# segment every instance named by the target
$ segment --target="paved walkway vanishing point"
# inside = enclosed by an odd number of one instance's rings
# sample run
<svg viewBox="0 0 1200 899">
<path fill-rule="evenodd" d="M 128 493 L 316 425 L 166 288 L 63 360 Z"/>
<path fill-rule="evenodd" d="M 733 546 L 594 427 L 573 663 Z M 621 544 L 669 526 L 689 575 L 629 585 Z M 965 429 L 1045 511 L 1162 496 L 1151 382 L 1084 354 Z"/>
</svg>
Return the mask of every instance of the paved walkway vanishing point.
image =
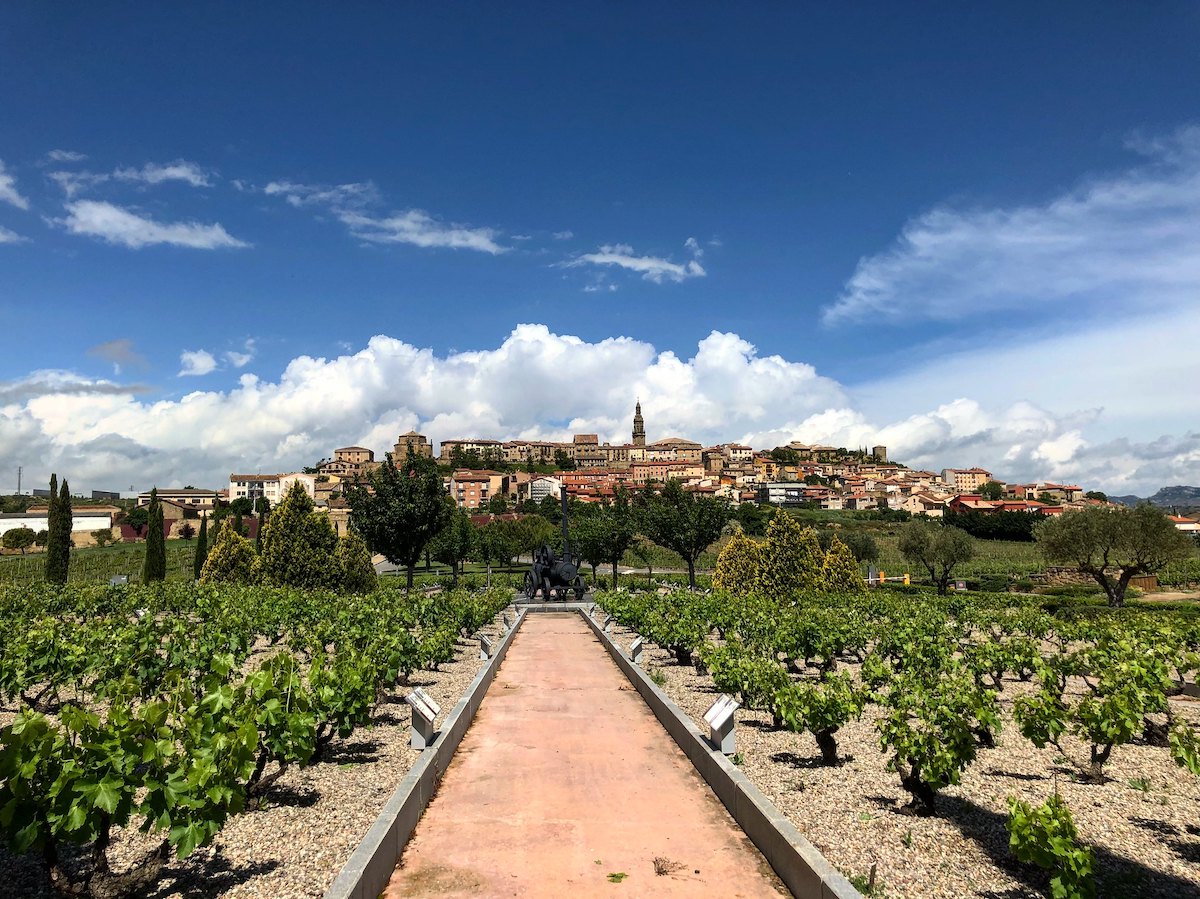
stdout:
<svg viewBox="0 0 1200 899">
<path fill-rule="evenodd" d="M 385 895 L 386 899 L 422 896 L 689 896 L 752 897 L 789 895 L 765 860 L 748 840 L 577 614 L 530 613 L 517 634 L 478 713 L 405 850 Z"/>
</svg>

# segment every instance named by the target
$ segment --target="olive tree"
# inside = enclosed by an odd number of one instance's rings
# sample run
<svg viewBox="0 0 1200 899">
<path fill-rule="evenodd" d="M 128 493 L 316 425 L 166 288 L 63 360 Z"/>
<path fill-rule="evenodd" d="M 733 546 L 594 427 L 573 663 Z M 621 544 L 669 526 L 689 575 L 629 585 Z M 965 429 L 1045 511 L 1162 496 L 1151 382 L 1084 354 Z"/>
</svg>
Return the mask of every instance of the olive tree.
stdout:
<svg viewBox="0 0 1200 899">
<path fill-rule="evenodd" d="M 1074 565 L 1080 572 L 1093 578 L 1106 593 L 1110 607 L 1122 607 L 1127 588 L 1132 577 L 1157 571 L 1169 562 L 1189 557 L 1192 551 L 1192 544 L 1161 510 L 1148 503 L 1132 509 L 1121 506 L 1091 506 L 1079 511 L 1066 512 L 1038 524 L 1034 530 L 1035 538 L 1048 562 Z"/>
<path fill-rule="evenodd" d="M 937 588 L 938 595 L 945 595 L 952 578 L 953 569 L 960 564 L 968 561 L 974 556 L 974 541 L 964 530 L 950 526 L 940 526 L 924 521 L 915 520 L 906 523 L 901 531 L 899 542 L 900 553 L 909 561 L 924 568 Z"/>
</svg>

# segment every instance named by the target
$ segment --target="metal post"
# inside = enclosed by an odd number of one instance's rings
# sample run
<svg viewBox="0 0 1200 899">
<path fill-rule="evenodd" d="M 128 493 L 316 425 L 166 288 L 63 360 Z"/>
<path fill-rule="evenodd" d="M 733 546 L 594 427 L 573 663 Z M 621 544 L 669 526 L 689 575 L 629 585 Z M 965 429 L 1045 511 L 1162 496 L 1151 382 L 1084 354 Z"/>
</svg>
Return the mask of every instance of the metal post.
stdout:
<svg viewBox="0 0 1200 899">
<path fill-rule="evenodd" d="M 641 658 L 643 653 L 644 639 L 639 635 L 632 643 L 630 647 L 629 656 L 630 660 L 636 664 L 640 664 Z"/>
<path fill-rule="evenodd" d="M 704 720 L 710 727 L 710 741 L 714 748 L 726 755 L 733 755 L 736 751 L 735 722 L 734 713 L 740 704 L 732 697 L 722 694 L 705 713 Z"/>
<path fill-rule="evenodd" d="M 412 723 L 410 729 L 410 747 L 423 750 L 432 744 L 436 736 L 434 729 L 434 721 L 440 709 L 422 689 L 418 689 L 405 696 L 405 700 L 410 706 L 412 710 Z"/>
</svg>

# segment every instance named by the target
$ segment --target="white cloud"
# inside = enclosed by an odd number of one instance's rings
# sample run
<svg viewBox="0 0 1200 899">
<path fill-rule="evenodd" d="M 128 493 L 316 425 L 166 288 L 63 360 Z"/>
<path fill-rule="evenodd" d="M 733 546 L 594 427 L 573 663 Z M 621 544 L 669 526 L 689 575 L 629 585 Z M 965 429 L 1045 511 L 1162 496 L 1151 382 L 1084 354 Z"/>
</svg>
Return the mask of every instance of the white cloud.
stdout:
<svg viewBox="0 0 1200 899">
<path fill-rule="evenodd" d="M 56 183 L 68 199 L 72 199 L 79 194 L 89 190 L 96 185 L 108 180 L 109 175 L 87 172 L 59 171 L 47 172 L 47 177 Z"/>
<path fill-rule="evenodd" d="M 172 181 L 182 182 L 193 187 L 207 187 L 212 185 L 210 174 L 197 164 L 183 159 L 164 164 L 149 162 L 138 168 L 131 167 L 119 168 L 110 173 L 99 173 L 87 171 L 69 171 L 59 170 L 47 173 L 47 177 L 57 183 L 69 200 L 100 185 L 112 181 L 144 184 L 153 186 Z M 65 151 L 54 151 L 46 158 L 56 161 L 75 161 L 88 158 L 80 154 L 70 154 Z"/>
<path fill-rule="evenodd" d="M 733 440 L 766 448 L 796 439 L 852 447 L 885 444 L 894 459 L 928 469 L 981 465 L 1008 480 L 1068 480 L 1111 492 L 1148 494 L 1168 483 L 1200 483 L 1200 431 L 1180 432 L 1173 424 L 1200 422 L 1200 402 L 1187 379 L 1172 387 L 1186 366 L 1154 373 L 1152 359 L 1105 375 L 1109 380 L 1129 379 L 1134 393 L 1176 390 L 1152 420 L 1131 413 L 1136 398 L 1102 409 L 1072 389 L 1030 403 L 1025 387 L 1060 367 L 1081 367 L 1078 356 L 1025 349 L 1029 381 L 1013 378 L 1008 390 L 988 389 L 999 371 L 997 358 L 950 358 L 943 366 L 852 389 L 820 375 L 807 363 L 763 355 L 736 334 L 712 332 L 686 357 L 625 336 L 590 342 L 529 323 L 518 327 L 496 348 L 440 355 L 389 336 L 376 336 L 362 349 L 332 358 L 295 357 L 275 381 L 244 373 L 232 390 L 193 391 L 179 399 L 145 400 L 126 387 L 67 374 L 38 374 L 0 387 L 0 457 L 41 460 L 47 470 L 68 471 L 73 484 L 220 483 L 235 469 L 283 470 L 313 463 L 339 444 L 360 443 L 384 451 L 399 433 L 416 426 L 436 441 L 467 436 L 565 439 L 573 432 L 597 432 L 604 439 L 628 441 L 633 400 L 640 396 L 652 440 L 680 434 L 707 444 Z M 217 356 L 203 349 L 181 355 L 182 374 L 211 373 L 220 367 Z M 1177 331 L 1183 347 L 1195 346 L 1199 323 Z M 1092 334 L 1100 359 L 1109 360 L 1105 340 Z"/>
<path fill-rule="evenodd" d="M 256 348 L 256 341 L 252 338 L 248 338 L 243 343 L 241 351 L 235 350 L 229 350 L 224 355 L 226 360 L 235 368 L 240 368 L 244 367 L 252 361 L 255 356 Z"/>
<path fill-rule="evenodd" d="M 554 240 L 568 240 L 574 237 L 574 232 L 570 230 L 562 230 L 564 231 L 553 232 L 552 236 Z"/>
<path fill-rule="evenodd" d="M 686 263 L 676 263 L 666 259 L 652 256 L 637 256 L 632 246 L 625 244 L 602 245 L 596 253 L 584 254 L 562 263 L 562 267 L 575 267 L 590 265 L 620 268 L 639 273 L 643 279 L 656 283 L 669 281 L 677 283 L 693 277 L 704 277 L 707 273 L 698 260 L 700 252 L 694 240 L 690 238 L 685 246 L 693 252 L 694 258 Z"/>
<path fill-rule="evenodd" d="M 178 374 L 179 377 L 188 376 L 201 376 L 209 374 L 218 368 L 215 357 L 208 351 L 201 349 L 199 350 L 186 350 L 180 353 L 181 368 Z"/>
<path fill-rule="evenodd" d="M 376 186 L 370 182 L 349 183 L 330 186 L 300 184 L 284 180 L 271 182 L 262 190 L 266 195 L 281 196 L 290 204 L 297 207 L 316 205 L 335 207 L 339 209 L 357 208 L 378 202 L 380 198 Z"/>
<path fill-rule="evenodd" d="M 375 243 L 402 243 L 416 246 L 474 250 L 495 255 L 507 252 L 509 248 L 496 243 L 498 232 L 490 228 L 475 228 L 436 220 L 423 210 L 412 209 L 378 219 L 356 211 L 342 211 L 336 214 L 356 238 Z"/>
<path fill-rule="evenodd" d="M 348 228 L 352 236 L 371 243 L 401 243 L 426 248 L 470 249 L 495 255 L 507 252 L 511 249 L 498 243 L 499 230 L 445 222 L 420 209 L 410 209 L 385 215 L 370 213 L 368 209 L 382 203 L 377 189 L 372 182 L 357 182 L 332 186 L 301 184 L 284 180 L 268 183 L 263 193 L 282 197 L 294 207 L 319 206 L 328 208 L 338 220 Z"/>
<path fill-rule="evenodd" d="M 241 248 L 251 245 L 232 236 L 219 224 L 203 224 L 195 222 L 160 223 L 119 206 L 106 202 L 83 200 L 66 204 L 68 215 L 62 223 L 71 233 L 99 238 L 109 243 L 135 249 L 160 244 L 202 249 Z"/>
<path fill-rule="evenodd" d="M 21 210 L 29 210 L 28 200 L 19 193 L 16 186 L 16 181 L 14 176 L 6 172 L 4 163 L 0 160 L 0 203 L 7 203 Z"/>
<path fill-rule="evenodd" d="M 1145 163 L 1115 175 L 1094 178 L 1042 204 L 996 208 L 956 208 L 942 205 L 908 222 L 892 248 L 861 260 L 838 300 L 824 310 L 823 321 L 830 325 L 867 319 L 975 320 L 1004 311 L 1035 313 L 1045 310 L 1136 313 L 1142 310 L 1194 304 L 1200 280 L 1200 127 L 1191 127 L 1164 138 L 1140 141 L 1130 147 L 1149 157 Z"/>
<path fill-rule="evenodd" d="M 155 185 L 168 181 L 181 181 L 193 187 L 201 187 L 212 186 L 208 175 L 198 164 L 182 160 L 178 160 L 166 164 L 146 163 L 139 169 L 130 167 L 116 169 L 111 176 L 120 181 L 138 182 Z"/>
<path fill-rule="evenodd" d="M 46 154 L 45 160 L 49 162 L 66 163 L 80 162 L 88 159 L 87 155 L 80 152 L 59 149 L 55 149 Z"/>
<path fill-rule="evenodd" d="M 0 225 L 0 244 L 12 244 L 25 242 L 27 239 L 16 233 Z"/>
</svg>

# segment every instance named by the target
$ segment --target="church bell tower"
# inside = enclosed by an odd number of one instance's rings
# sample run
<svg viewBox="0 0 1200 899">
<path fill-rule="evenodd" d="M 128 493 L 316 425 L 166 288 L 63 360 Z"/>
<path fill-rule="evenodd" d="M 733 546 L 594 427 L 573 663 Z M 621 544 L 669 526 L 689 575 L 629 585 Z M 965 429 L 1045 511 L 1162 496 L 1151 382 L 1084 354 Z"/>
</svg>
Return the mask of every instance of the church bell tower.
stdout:
<svg viewBox="0 0 1200 899">
<path fill-rule="evenodd" d="M 644 423 L 640 405 L 640 401 L 638 401 L 635 408 L 635 414 L 633 419 L 632 442 L 633 446 L 646 446 L 646 437 Z"/>
</svg>

